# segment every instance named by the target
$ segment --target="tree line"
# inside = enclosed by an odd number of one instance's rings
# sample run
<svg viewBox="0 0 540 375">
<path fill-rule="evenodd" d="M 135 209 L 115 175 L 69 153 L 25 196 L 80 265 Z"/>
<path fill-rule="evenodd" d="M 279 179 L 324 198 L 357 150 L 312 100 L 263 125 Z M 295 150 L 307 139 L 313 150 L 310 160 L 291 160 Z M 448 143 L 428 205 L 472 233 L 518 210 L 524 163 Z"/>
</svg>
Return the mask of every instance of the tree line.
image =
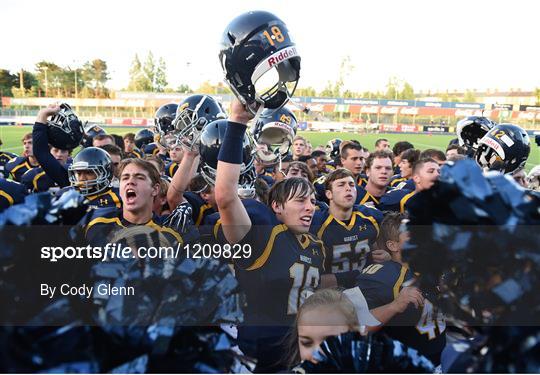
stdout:
<svg viewBox="0 0 540 375">
<path fill-rule="evenodd" d="M 41 61 L 36 64 L 33 72 L 22 70 L 15 72 L 0 68 L 0 96 L 29 97 L 57 97 L 110 98 L 110 90 L 107 85 L 110 78 L 110 74 L 107 62 L 99 58 L 85 62 L 80 66 L 62 66 L 50 61 Z M 209 81 L 202 82 L 199 87 L 192 89 L 188 84 L 182 84 L 174 88 L 169 85 L 167 74 L 167 66 L 165 61 L 162 57 L 156 58 L 150 50 L 143 60 L 136 54 L 132 60 L 129 72 L 129 83 L 124 90 L 129 91 L 149 92 L 218 94 L 231 94 L 229 88 L 221 82 L 214 84 Z M 295 91 L 295 96 L 302 97 L 329 97 L 408 100 L 415 100 L 415 94 L 413 86 L 408 82 L 398 77 L 390 77 L 384 90 L 372 91 L 355 91 L 345 87 L 345 83 L 354 69 L 350 57 L 346 56 L 342 60 L 335 81 L 329 81 L 321 91 L 309 86 L 301 86 Z M 455 95 L 448 92 L 436 95 L 443 101 L 453 101 L 476 102 L 477 98 L 472 90 L 467 90 L 463 97 L 459 98 Z M 540 87 L 534 91 L 540 105 Z"/>
</svg>

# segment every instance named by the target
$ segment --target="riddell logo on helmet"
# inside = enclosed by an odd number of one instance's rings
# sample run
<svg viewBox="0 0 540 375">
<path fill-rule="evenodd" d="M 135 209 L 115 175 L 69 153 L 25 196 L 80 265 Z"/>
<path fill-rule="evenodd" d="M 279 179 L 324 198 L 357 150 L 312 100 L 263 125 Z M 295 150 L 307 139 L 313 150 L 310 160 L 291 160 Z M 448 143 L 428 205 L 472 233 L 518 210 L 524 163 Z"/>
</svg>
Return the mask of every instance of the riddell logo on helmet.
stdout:
<svg viewBox="0 0 540 375">
<path fill-rule="evenodd" d="M 267 62 L 269 66 L 270 67 L 274 66 L 292 57 L 297 56 L 297 52 L 295 47 L 291 47 L 281 51 L 276 55 L 270 56 L 267 60 Z"/>
</svg>

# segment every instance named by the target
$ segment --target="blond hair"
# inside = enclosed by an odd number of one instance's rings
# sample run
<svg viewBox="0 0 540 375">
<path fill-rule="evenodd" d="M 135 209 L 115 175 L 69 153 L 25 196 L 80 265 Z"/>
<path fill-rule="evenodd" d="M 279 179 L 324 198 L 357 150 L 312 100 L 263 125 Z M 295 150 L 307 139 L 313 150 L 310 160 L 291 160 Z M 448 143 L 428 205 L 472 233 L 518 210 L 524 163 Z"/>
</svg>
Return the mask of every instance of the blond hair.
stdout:
<svg viewBox="0 0 540 375">
<path fill-rule="evenodd" d="M 321 289 L 316 292 L 306 299 L 299 309 L 296 318 L 294 326 L 287 339 L 289 350 L 287 351 L 288 355 L 286 361 L 288 368 L 291 368 L 300 362 L 298 338 L 298 327 L 302 317 L 306 312 L 321 308 L 331 308 L 332 310 L 341 312 L 348 326 L 349 330 L 353 331 L 361 329 L 359 323 L 356 310 L 353 304 L 350 300 L 343 292 L 343 290 L 333 289 Z"/>
</svg>

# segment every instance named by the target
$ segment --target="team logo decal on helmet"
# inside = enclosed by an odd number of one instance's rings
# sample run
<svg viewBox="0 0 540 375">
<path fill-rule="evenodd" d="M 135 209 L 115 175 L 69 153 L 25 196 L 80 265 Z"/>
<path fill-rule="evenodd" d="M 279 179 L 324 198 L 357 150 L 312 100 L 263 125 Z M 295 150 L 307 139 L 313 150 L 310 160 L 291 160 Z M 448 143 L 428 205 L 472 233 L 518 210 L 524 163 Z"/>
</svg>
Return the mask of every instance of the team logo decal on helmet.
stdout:
<svg viewBox="0 0 540 375">
<path fill-rule="evenodd" d="M 104 135 L 108 133 L 105 130 L 99 126 L 95 124 L 85 124 L 84 129 L 84 136 L 82 144 L 83 147 L 91 147 L 92 145 L 93 138 L 99 135 Z"/>
<path fill-rule="evenodd" d="M 287 27 L 283 21 L 271 13 L 263 11 L 251 11 L 236 17 L 226 28 L 222 36 L 219 58 L 225 75 L 225 80 L 233 92 L 249 111 L 256 114 L 259 107 L 277 109 L 284 105 L 294 93 L 300 76 L 300 58 L 295 44 L 292 40 Z"/>
<path fill-rule="evenodd" d="M 530 141 L 527 133 L 521 127 L 511 124 L 499 124 L 494 127 L 488 132 L 484 136 L 478 143 L 479 145 L 475 155 L 476 160 L 481 167 L 506 173 L 510 173 L 518 170 L 524 167 L 530 151 Z"/>
<path fill-rule="evenodd" d="M 79 146 L 83 138 L 84 132 L 83 126 L 81 122 L 68 104 L 62 103 L 60 106 L 60 110 L 47 122 L 48 128 L 47 130 L 49 142 L 52 146 L 60 149 L 69 150 Z"/>
<path fill-rule="evenodd" d="M 257 152 L 257 158 L 266 164 L 271 164 L 277 162 L 279 158 L 284 156 L 288 153 L 293 140 L 296 134 L 298 125 L 295 115 L 288 109 L 283 107 L 278 110 L 265 109 L 257 121 L 253 131 L 253 135 L 257 143 L 269 145 L 270 149 L 266 151 L 260 148 Z"/>
<path fill-rule="evenodd" d="M 102 149 L 97 147 L 89 147 L 84 149 L 76 155 L 68 169 L 68 174 L 71 185 L 77 188 L 85 196 L 97 194 L 105 190 L 109 187 L 113 177 L 112 161 L 108 153 Z M 96 176 L 89 179 L 80 179 L 77 173 L 83 171 L 90 171 Z"/>
</svg>

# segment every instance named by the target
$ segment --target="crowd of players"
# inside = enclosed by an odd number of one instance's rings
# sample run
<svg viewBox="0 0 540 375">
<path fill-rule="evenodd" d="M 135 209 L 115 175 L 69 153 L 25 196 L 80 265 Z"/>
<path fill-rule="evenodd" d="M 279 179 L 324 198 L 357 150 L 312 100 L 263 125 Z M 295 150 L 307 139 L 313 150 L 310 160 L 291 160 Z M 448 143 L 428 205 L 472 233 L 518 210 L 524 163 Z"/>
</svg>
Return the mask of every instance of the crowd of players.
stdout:
<svg viewBox="0 0 540 375">
<path fill-rule="evenodd" d="M 372 146 L 362 142 L 361 136 L 349 141 L 333 140 L 324 145 L 314 145 L 298 134 L 295 114 L 286 107 L 251 111 L 248 104 L 235 99 L 227 113 L 221 104 L 209 95 L 190 95 L 179 104 L 171 103 L 157 109 L 154 128 L 117 136 L 96 125 L 84 126 L 68 104 L 52 104 L 39 111 L 32 133 L 23 136 L 23 155 L 1 152 L 0 210 L 23 203 L 28 195 L 51 194 L 57 199 L 74 190 L 85 196 L 87 208 L 78 225 L 91 246 L 105 246 L 127 228 L 146 227 L 159 233 L 155 244 L 240 244 L 250 246 L 249 256 L 225 256 L 222 251 L 217 260 L 230 266 L 238 285 L 244 321 L 236 323 L 235 341 L 242 353 L 256 361 L 256 372 L 286 371 L 301 363 L 319 363 L 320 347 L 330 337 L 368 331 L 402 346 L 414 371 L 448 370 L 443 353 L 447 344 L 445 317 L 414 282 L 416 276 L 401 257 L 408 236 L 403 226 L 415 197 L 436 185 L 444 166 L 472 158 L 482 169 L 507 175 L 524 189 L 540 189 L 540 166 L 525 175 L 524 168 L 531 146 L 526 131 L 512 124 L 497 124 L 485 117 L 467 117 L 457 124 L 457 138 L 449 144 L 446 153 L 435 149 L 420 150 L 406 140 L 393 145 L 382 137 Z M 277 41 L 284 37 L 279 29 L 271 29 Z"/>
<path fill-rule="evenodd" d="M 4 178 L 0 179 L 2 209 L 23 202 L 26 195 L 45 192 L 59 196 L 74 188 L 88 200 L 88 212 L 81 221 L 89 243 L 95 245 L 108 243 L 116 230 L 131 226 L 144 225 L 158 229 L 170 242 L 229 243 L 250 244 L 252 251 L 249 258 L 219 260 L 234 264 L 234 272 L 245 298 L 244 321 L 238 328 L 238 343 L 244 353 L 257 360 L 259 371 L 273 372 L 304 360 L 310 360 L 325 337 L 345 332 L 351 327 L 366 323 L 340 312 L 351 304 L 338 291 L 358 287 L 371 313 L 359 319 L 373 319 L 391 337 L 415 349 L 437 366 L 446 343 L 444 318 L 411 282 L 415 276 L 402 260 L 401 251 L 406 238 L 401 226 L 407 215 L 407 207 L 417 193 L 431 188 L 438 180 L 442 165 L 473 156 L 482 164 L 484 154 L 504 148 L 506 157 L 489 158 L 490 164 L 483 167 L 505 171 L 526 188 L 538 189 L 540 177 L 535 167 L 526 178 L 519 178 L 528 154 L 525 133 L 515 125 L 498 125 L 483 117 L 469 117 L 459 122 L 457 142 L 451 141 L 446 153 L 433 149 L 421 151 L 405 140 L 392 145 L 386 138 L 379 138 L 371 150 L 361 145 L 360 140 L 343 141 L 336 139 L 314 147 L 303 137 L 296 134 L 297 125 L 294 113 L 285 108 L 262 113 L 250 134 L 245 134 L 247 120 L 251 117 L 240 102 L 234 102 L 229 121 L 221 105 L 210 96 L 193 94 L 179 104 L 165 104 L 156 113 L 154 131 L 145 129 L 119 137 L 94 124 L 81 131 L 82 124 L 68 105 L 52 105 L 40 111 L 32 132 L 23 137 L 23 156 L 3 154 Z M 83 136 L 83 147 L 72 157 L 73 148 L 62 147 L 63 134 L 55 140 L 59 128 L 68 129 L 72 137 Z M 297 328 L 292 352 L 283 345 L 296 321 Z M 304 305 L 307 296 L 314 291 L 314 302 Z M 515 148 L 504 143 L 507 136 Z M 520 146 L 527 151 L 519 156 Z M 312 303 L 318 307 L 310 313 Z"/>
</svg>

